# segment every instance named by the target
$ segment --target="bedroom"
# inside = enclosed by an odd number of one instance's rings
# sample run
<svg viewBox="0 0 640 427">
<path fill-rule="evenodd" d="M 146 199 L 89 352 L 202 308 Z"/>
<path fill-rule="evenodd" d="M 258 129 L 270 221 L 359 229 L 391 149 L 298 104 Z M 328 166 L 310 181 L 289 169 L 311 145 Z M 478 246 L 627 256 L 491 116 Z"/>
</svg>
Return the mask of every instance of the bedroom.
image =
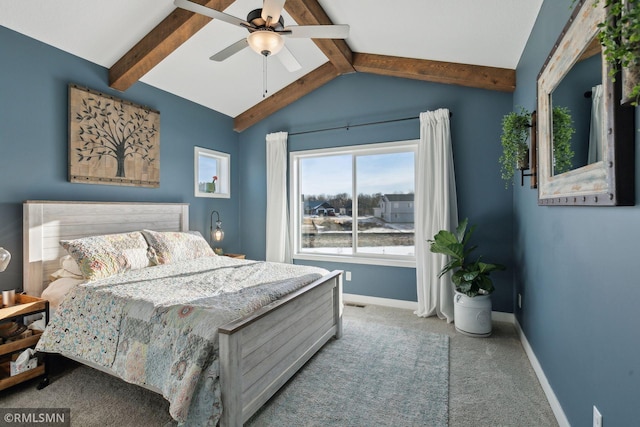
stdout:
<svg viewBox="0 0 640 427">
<path fill-rule="evenodd" d="M 593 404 L 601 410 L 607 425 L 624 425 L 640 417 L 640 410 L 633 402 L 640 392 L 637 328 L 640 319 L 636 305 L 640 295 L 632 272 L 639 233 L 637 207 L 609 208 L 537 207 L 537 193 L 526 186 L 505 190 L 498 169 L 500 122 L 502 116 L 519 105 L 534 109 L 536 96 L 535 81 L 545 57 L 570 14 L 570 2 L 545 0 L 517 68 L 517 88 L 513 94 L 359 73 L 341 76 L 241 133 L 234 132 L 232 118 L 139 82 L 122 94 L 109 89 L 107 69 L 1 27 L 0 38 L 2 56 L 0 96 L 0 168 L 4 184 L 0 197 L 0 217 L 2 221 L 2 245 L 15 256 L 11 265 L 0 277 L 2 289 L 21 287 L 22 205 L 23 200 L 73 200 L 189 202 L 191 206 L 190 223 L 206 234 L 212 208 L 220 212 L 225 230 L 225 252 L 244 252 L 248 258 L 264 259 L 264 211 L 266 203 L 264 188 L 257 185 L 265 180 L 264 135 L 281 130 L 302 130 L 326 127 L 346 116 L 362 123 L 415 114 L 443 106 L 455 113 L 451 120 L 458 182 L 459 212 L 479 224 L 479 239 L 498 236 L 483 245 L 489 255 L 514 268 L 497 276 L 493 310 L 515 314 L 570 424 L 589 425 Z M 161 110 L 162 160 L 161 188 L 153 189 L 74 184 L 67 182 L 67 84 L 76 83 Z M 345 293 L 415 302 L 415 271 L 409 268 L 348 265 L 354 280 L 345 283 Z M 212 201 L 193 197 L 193 146 L 201 146 L 231 154 L 232 198 Z M 415 121 L 340 133 L 342 144 L 417 138 Z M 291 140 L 292 148 L 330 146 L 326 136 L 318 134 Z M 524 298 L 522 310 L 516 304 L 518 293 Z"/>
</svg>

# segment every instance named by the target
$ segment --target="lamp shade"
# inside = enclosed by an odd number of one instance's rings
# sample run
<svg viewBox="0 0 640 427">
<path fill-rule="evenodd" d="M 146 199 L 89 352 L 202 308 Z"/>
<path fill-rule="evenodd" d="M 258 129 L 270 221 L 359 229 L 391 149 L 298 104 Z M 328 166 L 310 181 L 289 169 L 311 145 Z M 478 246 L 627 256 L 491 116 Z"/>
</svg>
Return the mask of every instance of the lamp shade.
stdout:
<svg viewBox="0 0 640 427">
<path fill-rule="evenodd" d="M 1 247 L 0 248 L 0 272 L 6 271 L 5 270 L 9 264 L 11 259 L 11 255 L 10 252 L 5 249 Z"/>
<path fill-rule="evenodd" d="M 212 241 L 219 242 L 223 240 L 224 238 L 224 231 L 217 225 L 215 230 L 212 233 L 211 237 Z"/>
<path fill-rule="evenodd" d="M 224 232 L 221 227 L 221 222 L 220 217 L 218 212 L 214 210 L 211 214 L 211 218 L 210 235 L 211 242 L 221 242 L 224 238 Z M 217 217 L 215 230 L 213 227 L 213 214 L 216 214 Z"/>
<path fill-rule="evenodd" d="M 257 53 L 265 56 L 277 54 L 282 48 L 284 44 L 283 38 L 278 34 L 272 31 L 266 30 L 258 30 L 251 33 L 247 36 L 247 40 L 250 47 Z"/>
</svg>

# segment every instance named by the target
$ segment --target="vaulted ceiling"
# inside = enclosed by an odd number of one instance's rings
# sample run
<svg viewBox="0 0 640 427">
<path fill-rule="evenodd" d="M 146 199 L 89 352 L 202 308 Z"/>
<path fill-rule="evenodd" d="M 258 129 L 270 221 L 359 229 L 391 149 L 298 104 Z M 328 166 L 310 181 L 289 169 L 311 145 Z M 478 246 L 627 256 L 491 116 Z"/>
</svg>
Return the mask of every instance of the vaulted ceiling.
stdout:
<svg viewBox="0 0 640 427">
<path fill-rule="evenodd" d="M 4 26 L 105 67 L 109 68 L 109 87 L 122 91 L 141 81 L 233 117 L 235 130 L 242 131 L 342 74 L 363 72 L 509 92 L 515 89 L 515 70 L 543 0 L 516 1 L 512 0 L 401 0 L 394 2 L 379 0 L 286 0 L 284 13 L 285 25 L 350 24 L 350 35 L 346 40 L 298 39 L 286 38 L 286 45 L 303 68 L 290 73 L 273 57 L 268 58 L 266 66 L 267 97 L 263 97 L 265 67 L 263 58 L 247 48 L 222 62 L 209 61 L 209 57 L 247 35 L 246 30 L 218 20 L 213 20 L 175 7 L 172 0 L 59 0 L 55 2 L 38 0 L 0 0 L 0 25 Z M 262 7 L 262 0 L 193 0 L 198 3 L 244 19 L 249 11 Z"/>
</svg>

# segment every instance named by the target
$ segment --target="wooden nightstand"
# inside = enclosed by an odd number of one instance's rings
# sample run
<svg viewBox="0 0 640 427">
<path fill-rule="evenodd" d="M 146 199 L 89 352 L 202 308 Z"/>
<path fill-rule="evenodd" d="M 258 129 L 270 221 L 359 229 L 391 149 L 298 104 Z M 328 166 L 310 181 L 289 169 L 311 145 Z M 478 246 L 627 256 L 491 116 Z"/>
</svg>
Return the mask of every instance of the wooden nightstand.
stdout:
<svg viewBox="0 0 640 427">
<path fill-rule="evenodd" d="M 239 254 L 229 253 L 225 253 L 224 256 L 225 256 L 238 259 L 245 259 L 245 254 Z"/>
<path fill-rule="evenodd" d="M 38 357 L 38 364 L 36 368 L 11 376 L 10 373 L 10 362 L 27 348 L 34 348 L 43 332 L 34 330 L 33 335 L 13 341 L 0 344 L 0 391 L 7 388 L 33 378 L 44 375 L 43 379 L 38 386 L 38 390 L 48 385 L 48 379 L 46 365 L 44 357 Z M 0 322 L 11 321 L 19 323 L 23 323 L 24 316 L 40 313 L 44 313 L 45 317 L 45 324 L 47 324 L 49 319 L 49 302 L 43 299 L 23 294 L 17 294 L 15 306 L 0 308 Z"/>
</svg>

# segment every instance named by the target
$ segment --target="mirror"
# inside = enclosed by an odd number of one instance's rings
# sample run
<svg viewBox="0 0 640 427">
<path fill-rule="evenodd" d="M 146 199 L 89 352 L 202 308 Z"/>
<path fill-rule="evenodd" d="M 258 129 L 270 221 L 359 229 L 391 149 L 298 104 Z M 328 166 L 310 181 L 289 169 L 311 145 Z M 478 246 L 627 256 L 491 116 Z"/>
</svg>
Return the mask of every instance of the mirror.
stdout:
<svg viewBox="0 0 640 427">
<path fill-rule="evenodd" d="M 602 51 L 598 38 L 594 37 L 589 46 L 576 63 L 568 72 L 553 91 L 551 95 L 552 119 L 553 126 L 552 131 L 553 151 L 552 174 L 557 175 L 602 160 L 601 156 L 603 140 L 602 127 L 596 125 L 602 121 Z"/>
<path fill-rule="evenodd" d="M 538 94 L 539 205 L 633 205 L 635 196 L 634 115 L 633 109 L 620 106 L 620 77 L 614 83 L 609 75 L 609 66 L 603 58 L 598 37 L 598 24 L 606 19 L 606 11 L 601 2 L 594 0 L 582 0 L 578 5 L 558 39 L 539 75 L 537 84 Z"/>
</svg>

